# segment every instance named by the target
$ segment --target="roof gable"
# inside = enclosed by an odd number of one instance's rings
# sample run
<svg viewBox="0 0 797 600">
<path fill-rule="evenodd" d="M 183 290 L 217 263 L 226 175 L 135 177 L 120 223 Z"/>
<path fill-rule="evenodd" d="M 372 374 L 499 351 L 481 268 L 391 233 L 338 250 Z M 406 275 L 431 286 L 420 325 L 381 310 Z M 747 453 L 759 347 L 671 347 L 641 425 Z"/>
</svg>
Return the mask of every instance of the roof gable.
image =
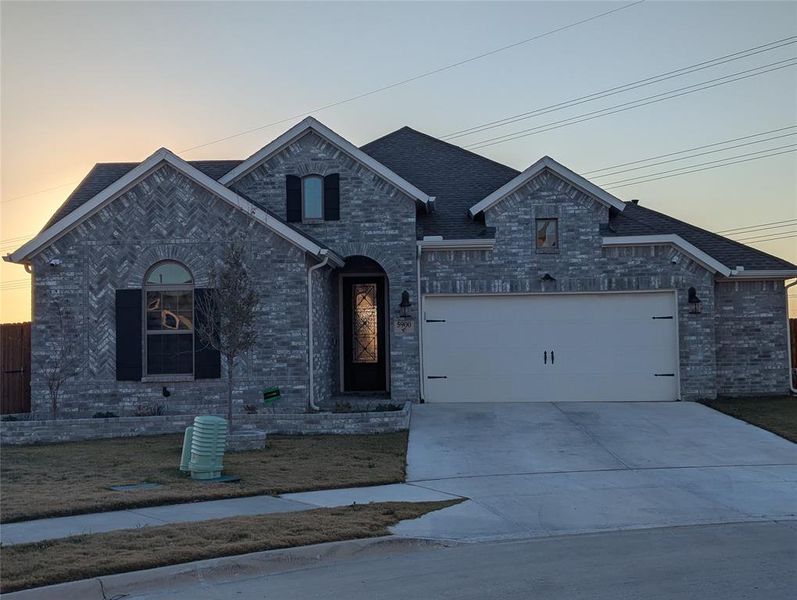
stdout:
<svg viewBox="0 0 797 600">
<path fill-rule="evenodd" d="M 11 262 L 23 262 L 70 231 L 75 227 L 127 191 L 137 183 L 164 164 L 168 164 L 193 181 L 258 221 L 285 239 L 293 243 L 307 252 L 317 256 L 329 255 L 334 263 L 343 264 L 343 260 L 301 232 L 222 185 L 195 167 L 183 160 L 167 149 L 161 148 L 100 191 L 90 199 L 44 230 L 5 259 Z"/>
<path fill-rule="evenodd" d="M 418 189 L 436 197 L 434 212 L 420 212 L 416 218 L 418 238 L 441 235 L 445 240 L 485 240 L 494 238 L 495 229 L 484 226 L 483 219 L 471 219 L 468 211 L 535 168 L 547 160 L 547 168 L 568 181 L 582 180 L 581 188 L 591 183 L 546 156 L 523 173 L 472 152 L 407 127 L 403 127 L 363 146 L 359 151 Z M 797 267 L 789 262 L 761 251 L 636 204 L 622 202 L 623 210 L 610 210 L 609 221 L 602 231 L 605 237 L 675 235 L 704 252 L 729 268 L 745 267 L 745 276 L 773 275 L 796 276 Z M 88 203 L 142 163 L 98 163 L 86 176 L 46 224 L 36 240 L 41 240 L 45 233 Z M 202 185 L 219 184 L 212 181 L 227 176 L 244 162 L 239 160 L 210 160 L 185 162 L 171 154 L 182 164 L 211 180 Z M 261 216 L 289 235 L 315 247 L 325 247 L 322 243 L 286 223 L 240 192 L 225 191 L 256 208 Z M 21 250 L 31 247 L 31 241 L 11 256 L 19 259 Z"/>
<path fill-rule="evenodd" d="M 82 205 L 137 166 L 138 162 L 119 162 L 117 163 L 97 163 L 89 172 L 46 223 L 42 230 L 45 230 Z M 237 160 L 202 160 L 200 161 L 186 161 L 192 166 L 212 178 L 217 180 L 243 161 Z"/>
<path fill-rule="evenodd" d="M 308 117 L 265 146 L 220 178 L 219 182 L 226 186 L 243 176 L 297 139 L 312 131 L 356 160 L 370 169 L 382 178 L 428 208 L 433 204 L 435 199 L 385 166 L 312 117 Z"/>
<path fill-rule="evenodd" d="M 676 247 L 712 273 L 719 273 L 726 277 L 732 275 L 732 269 L 723 264 L 714 257 L 706 253 L 676 234 L 650 234 L 638 236 L 603 237 L 603 246 L 607 247 L 614 246 L 663 245 L 671 245 Z"/>
<path fill-rule="evenodd" d="M 491 193 L 468 210 L 472 218 L 495 205 L 546 169 L 550 170 L 561 178 L 603 204 L 622 212 L 625 207 L 625 203 L 548 156 L 544 156 L 513 179 Z"/>
</svg>

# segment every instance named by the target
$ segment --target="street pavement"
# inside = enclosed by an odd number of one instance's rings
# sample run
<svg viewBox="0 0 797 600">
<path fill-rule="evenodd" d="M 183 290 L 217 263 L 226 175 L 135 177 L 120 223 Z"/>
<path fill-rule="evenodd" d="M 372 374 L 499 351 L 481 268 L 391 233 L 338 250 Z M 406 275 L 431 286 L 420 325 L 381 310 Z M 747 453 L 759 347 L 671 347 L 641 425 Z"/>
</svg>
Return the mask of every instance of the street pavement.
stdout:
<svg viewBox="0 0 797 600">
<path fill-rule="evenodd" d="M 768 522 L 667 528 L 578 535 L 509 542 L 474 543 L 400 554 L 356 557 L 293 569 L 287 563 L 283 571 L 256 576 L 196 580 L 191 585 L 170 588 L 166 582 L 161 590 L 127 596 L 125 600 L 267 600 L 313 599 L 318 600 L 492 599 L 513 600 L 641 600 L 794 600 L 797 583 L 797 530 L 793 524 Z"/>
</svg>

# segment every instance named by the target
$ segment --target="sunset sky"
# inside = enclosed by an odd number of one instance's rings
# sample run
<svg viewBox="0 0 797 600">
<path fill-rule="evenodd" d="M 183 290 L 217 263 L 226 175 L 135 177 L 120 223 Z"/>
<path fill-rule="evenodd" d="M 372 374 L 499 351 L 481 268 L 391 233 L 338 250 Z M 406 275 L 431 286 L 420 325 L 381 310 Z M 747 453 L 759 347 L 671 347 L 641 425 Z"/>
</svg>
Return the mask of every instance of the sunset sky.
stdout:
<svg viewBox="0 0 797 600">
<path fill-rule="evenodd" d="M 0 253 L 7 254 L 32 237 L 96 162 L 139 161 L 163 145 L 187 159 L 245 158 L 310 113 L 358 146 L 405 125 L 439 137 L 520 113 L 524 113 L 781 40 L 780 47 L 682 76 L 448 141 L 464 146 L 608 108 L 736 74 L 745 79 L 489 146 L 475 151 L 522 170 L 546 153 L 624 200 L 639 198 L 641 203 L 715 232 L 777 222 L 775 229 L 732 232 L 737 239 L 754 238 L 755 247 L 797 263 L 797 67 L 797 44 L 786 39 L 797 34 L 797 2 L 655 2 L 647 1 L 605 16 L 331 108 L 316 109 L 507 46 L 630 3 L 194 3 L 1 3 L 1 167 Z M 30 319 L 29 277 L 21 266 L 1 264 L 0 318 L 4 322 Z M 600 177 L 590 171 L 740 138 L 746 139 L 686 154 L 703 154 L 638 170 Z M 634 177 L 653 179 L 680 167 L 704 168 L 735 157 L 744 163 L 619 187 L 616 182 Z M 283 119 L 283 123 L 208 145 L 204 144 Z M 797 286 L 791 290 L 792 315 L 797 317 Z"/>
</svg>

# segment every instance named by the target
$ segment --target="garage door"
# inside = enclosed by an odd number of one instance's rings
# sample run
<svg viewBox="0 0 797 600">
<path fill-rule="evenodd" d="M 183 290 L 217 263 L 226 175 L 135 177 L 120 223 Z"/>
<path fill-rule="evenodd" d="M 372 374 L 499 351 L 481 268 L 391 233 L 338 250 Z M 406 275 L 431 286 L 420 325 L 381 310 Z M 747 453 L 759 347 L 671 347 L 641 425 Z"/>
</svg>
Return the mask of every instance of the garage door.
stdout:
<svg viewBox="0 0 797 600">
<path fill-rule="evenodd" d="M 671 291 L 657 293 L 532 295 L 431 296 L 424 297 L 423 349 L 425 400 L 431 402 L 623 401 L 669 401 L 678 399 L 678 369 L 675 295 Z"/>
</svg>

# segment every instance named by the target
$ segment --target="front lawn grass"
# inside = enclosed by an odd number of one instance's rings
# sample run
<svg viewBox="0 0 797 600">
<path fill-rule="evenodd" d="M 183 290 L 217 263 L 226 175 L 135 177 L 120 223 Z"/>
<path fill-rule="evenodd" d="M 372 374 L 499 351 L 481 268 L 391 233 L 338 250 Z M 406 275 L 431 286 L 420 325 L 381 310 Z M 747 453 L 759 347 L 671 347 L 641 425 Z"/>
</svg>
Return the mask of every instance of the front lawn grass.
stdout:
<svg viewBox="0 0 797 600">
<path fill-rule="evenodd" d="M 227 453 L 224 458 L 224 473 L 241 477 L 237 483 L 206 483 L 194 481 L 178 470 L 181 452 L 182 435 L 158 436 L 17 447 L 3 447 L 0 465 L 0 522 L 7 522 L 156 505 L 245 496 L 402 482 L 405 476 L 407 432 L 360 435 L 269 436 L 266 449 L 236 453 Z M 122 492 L 109 490 L 109 486 L 141 482 L 162 484 L 161 488 Z"/>
<path fill-rule="evenodd" d="M 797 443 L 797 398 L 791 397 L 779 397 L 775 398 L 753 398 L 703 401 L 704 404 L 714 409 L 772 432 L 793 442 Z"/>
<path fill-rule="evenodd" d="M 459 503 L 461 498 L 448 501 L 412 503 L 391 502 L 316 509 L 307 511 L 235 518 L 143 528 L 80 536 L 3 548 L 0 569 L 0 592 L 4 593 L 34 587 L 217 557 L 335 541 L 389 535 L 388 528 L 402 520 L 411 519 Z"/>
</svg>

